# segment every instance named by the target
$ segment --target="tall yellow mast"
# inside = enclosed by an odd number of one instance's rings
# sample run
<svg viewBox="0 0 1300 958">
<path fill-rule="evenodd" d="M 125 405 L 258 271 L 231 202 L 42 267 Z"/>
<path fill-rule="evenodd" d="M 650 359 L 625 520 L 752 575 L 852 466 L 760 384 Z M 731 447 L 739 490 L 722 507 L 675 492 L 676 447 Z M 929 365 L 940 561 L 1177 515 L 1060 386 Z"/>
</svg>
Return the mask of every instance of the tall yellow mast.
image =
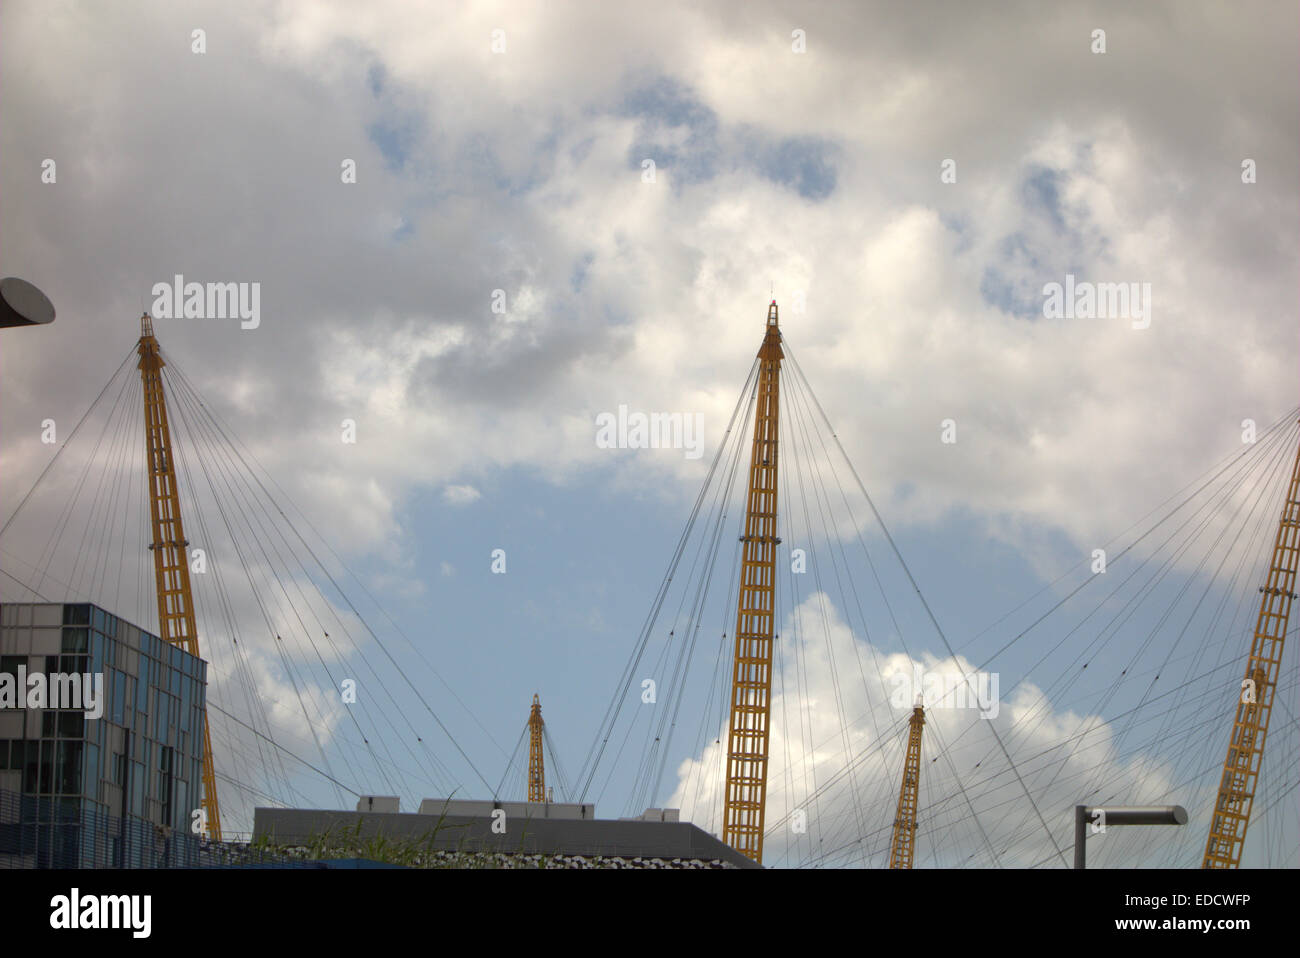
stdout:
<svg viewBox="0 0 1300 958">
<path fill-rule="evenodd" d="M 902 780 L 892 838 L 889 868 L 894 869 L 912 869 L 913 863 L 917 812 L 922 734 L 924 723 L 924 709 L 918 702 L 909 721 L 908 741 Z"/>
<path fill-rule="evenodd" d="M 143 385 L 153 542 L 150 546 L 154 558 L 160 637 L 196 657 L 200 656 L 186 548 L 188 544 L 183 531 L 161 370 L 164 365 L 149 316 L 146 312 L 141 319 L 141 335 L 138 346 L 139 364 Z M 221 828 L 206 703 L 203 715 L 203 791 L 201 802 L 209 837 L 220 842 Z"/>
<path fill-rule="evenodd" d="M 738 605 L 727 756 L 723 841 L 760 864 L 762 859 L 770 723 L 771 673 L 774 632 L 775 566 L 777 502 L 777 472 L 780 364 L 783 358 L 776 300 L 769 307 L 764 340 L 758 354 L 760 363 L 746 515 Z"/>
<path fill-rule="evenodd" d="M 527 801 L 532 802 L 546 802 L 543 748 L 543 733 L 544 723 L 542 718 L 539 697 L 535 693 L 528 723 L 530 739 L 530 753 Z"/>
<path fill-rule="evenodd" d="M 1262 586 L 1259 615 L 1237 707 L 1203 861 L 1203 868 L 1237 868 L 1240 862 L 1280 670 L 1280 664 L 1292 601 L 1296 598 L 1295 587 L 1300 547 L 1300 452 L 1299 448 L 1283 506 L 1266 586 Z"/>
</svg>

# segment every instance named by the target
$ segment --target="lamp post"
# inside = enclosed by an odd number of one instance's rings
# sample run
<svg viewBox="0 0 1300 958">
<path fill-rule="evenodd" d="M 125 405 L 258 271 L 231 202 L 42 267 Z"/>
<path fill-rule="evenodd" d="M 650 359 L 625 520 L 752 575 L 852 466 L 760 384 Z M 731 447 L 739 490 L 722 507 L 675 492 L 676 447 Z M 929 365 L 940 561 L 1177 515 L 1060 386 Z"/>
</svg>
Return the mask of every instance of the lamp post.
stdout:
<svg viewBox="0 0 1300 958">
<path fill-rule="evenodd" d="M 1186 810 L 1181 806 L 1095 806 L 1075 805 L 1075 824 L 1074 869 L 1081 870 L 1086 868 L 1086 844 L 1087 828 L 1092 820 L 1099 816 L 1102 829 L 1111 825 L 1185 825 L 1188 819 Z"/>
<path fill-rule="evenodd" d="M 12 327 L 51 324 L 55 318 L 55 309 L 46 295 L 34 285 L 17 277 L 8 277 L 0 280 L 0 327 Z"/>
</svg>

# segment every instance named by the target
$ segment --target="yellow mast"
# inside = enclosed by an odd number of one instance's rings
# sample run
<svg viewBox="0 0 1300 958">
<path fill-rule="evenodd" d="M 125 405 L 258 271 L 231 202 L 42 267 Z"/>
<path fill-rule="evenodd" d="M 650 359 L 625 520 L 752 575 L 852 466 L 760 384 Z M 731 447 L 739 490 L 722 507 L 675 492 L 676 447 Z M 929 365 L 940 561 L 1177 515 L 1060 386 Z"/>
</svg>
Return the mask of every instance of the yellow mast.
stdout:
<svg viewBox="0 0 1300 958">
<path fill-rule="evenodd" d="M 762 859 L 770 723 L 771 673 L 774 632 L 775 567 L 777 500 L 777 470 L 780 366 L 783 358 L 776 300 L 769 307 L 764 340 L 758 354 L 760 363 L 749 483 L 736 628 L 725 795 L 723 841 L 760 864 Z"/>
<path fill-rule="evenodd" d="M 1261 598 L 1259 615 L 1232 728 L 1203 861 L 1203 868 L 1237 868 L 1240 862 L 1280 670 L 1280 664 L 1292 601 L 1296 598 L 1295 586 L 1300 546 L 1300 452 L 1299 448 L 1283 506 L 1266 586 L 1260 588 Z"/>
<path fill-rule="evenodd" d="M 543 749 L 543 730 L 544 724 L 541 713 L 539 698 L 535 693 L 528 723 L 530 739 L 530 753 L 527 801 L 532 802 L 546 802 Z"/>
<path fill-rule="evenodd" d="M 889 867 L 893 869 L 911 869 L 913 865 L 918 796 L 922 734 L 924 723 L 924 709 L 918 702 L 909 721 L 908 743 L 896 815 L 892 837 Z"/>
<path fill-rule="evenodd" d="M 188 544 L 183 530 L 161 371 L 163 365 L 158 342 L 154 336 L 150 317 L 146 312 L 141 319 L 141 335 L 138 347 L 140 371 L 143 385 L 153 542 L 150 547 L 154 557 L 160 638 L 196 657 L 200 656 L 186 548 Z M 209 837 L 221 841 L 221 829 L 206 702 L 203 717 L 203 791 L 201 802 Z"/>
</svg>

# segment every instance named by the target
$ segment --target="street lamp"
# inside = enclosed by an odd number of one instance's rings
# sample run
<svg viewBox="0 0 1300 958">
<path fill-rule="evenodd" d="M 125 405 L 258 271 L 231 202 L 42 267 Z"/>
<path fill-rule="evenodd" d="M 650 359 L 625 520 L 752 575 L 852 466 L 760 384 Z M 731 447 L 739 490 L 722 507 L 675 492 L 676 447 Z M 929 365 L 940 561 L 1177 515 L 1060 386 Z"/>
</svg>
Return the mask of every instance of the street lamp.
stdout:
<svg viewBox="0 0 1300 958">
<path fill-rule="evenodd" d="M 55 309 L 43 292 L 31 283 L 16 277 L 8 277 L 0 280 L 0 327 L 12 327 L 38 325 L 52 323 L 55 318 Z"/>
<path fill-rule="evenodd" d="M 1088 824 L 1099 816 L 1102 829 L 1111 825 L 1185 825 L 1188 819 L 1186 810 L 1181 806 L 1104 806 L 1094 807 L 1075 805 L 1075 845 L 1074 868 L 1081 870 L 1086 868 L 1086 839 Z"/>
</svg>

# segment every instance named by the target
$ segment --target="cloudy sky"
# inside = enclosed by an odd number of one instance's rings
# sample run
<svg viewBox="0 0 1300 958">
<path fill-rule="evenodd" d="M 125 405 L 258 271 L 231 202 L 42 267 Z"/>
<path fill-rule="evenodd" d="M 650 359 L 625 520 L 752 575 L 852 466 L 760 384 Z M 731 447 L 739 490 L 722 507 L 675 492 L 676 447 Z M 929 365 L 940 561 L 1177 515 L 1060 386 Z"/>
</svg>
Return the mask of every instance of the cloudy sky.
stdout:
<svg viewBox="0 0 1300 958">
<path fill-rule="evenodd" d="M 494 787 L 537 691 L 564 765 L 581 768 L 753 362 L 769 301 L 778 300 L 786 340 L 954 646 L 972 638 L 1242 446 L 1243 419 L 1264 429 L 1297 406 L 1297 9 L 1290 3 L 690 4 L 320 3 L 6 3 L 0 13 L 0 271 L 40 285 L 59 311 L 53 327 L 6 331 L 0 344 L 0 510 L 7 519 L 59 446 L 41 442 L 43 420 L 54 419 L 62 441 L 131 349 L 158 282 L 259 283 L 257 328 L 229 318 L 158 318 L 164 351 L 468 708 L 424 669 L 419 686 Z M 902 740 L 869 721 L 891 655 L 921 663 L 951 659 L 922 614 L 910 642 L 865 637 L 826 582 L 786 602 L 783 617 L 826 595 L 816 646 L 866 661 L 859 683 L 809 659 L 800 701 L 838 702 L 824 729 L 775 730 L 790 779 L 768 821 L 795 808 L 794 766 L 816 765 L 821 736 L 836 743 L 822 776 L 870 750 L 822 841 L 856 839 L 893 818 Z M 952 750 L 934 766 L 951 848 L 928 863 L 1037 863 L 1053 853 L 1043 829 L 960 807 L 961 729 L 935 721 Z M 1006 742 L 1025 759 L 1115 706 L 1051 690 L 1071 660 L 1038 665 L 1056 634 L 1002 662 L 1004 700 L 1047 717 Z M 700 416 L 704 450 L 600 448 L 595 420 L 620 408 Z M 716 830 L 709 725 L 704 736 L 679 735 L 652 804 L 679 804 Z M 1149 289 L 1146 313 L 1052 316 L 1043 289 L 1068 279 Z M 1146 791 L 1175 788 L 1179 763 L 1158 753 L 1158 723 L 1129 742 L 1096 745 L 1113 781 L 1140 765 Z M 284 740 L 317 748 L 266 643 L 262 685 Z M 33 498 L 30 525 L 3 540 L 5 568 L 28 576 L 59 503 Z M 1032 790 L 1067 846 L 1069 795 L 1047 774 Z M 486 788 L 442 736 L 449 781 L 482 798 Z M 622 815 L 631 773 L 615 775 L 597 809 Z M 1244 645 L 1212 652 L 1230 696 Z M 214 696 L 236 681 L 215 648 Z M 707 711 L 703 698 L 684 702 L 692 733 Z M 413 723 L 430 721 L 420 704 L 399 696 Z M 989 809 L 1018 796 L 987 785 Z M 343 736 L 347 725 L 319 720 L 317 734 Z M 1238 549 L 1273 521 L 1266 507 Z M 1277 788 L 1295 812 L 1295 774 Z M 414 797 L 438 790 L 411 772 Z M 1231 701 L 1214 713 L 1225 737 Z"/>
</svg>

